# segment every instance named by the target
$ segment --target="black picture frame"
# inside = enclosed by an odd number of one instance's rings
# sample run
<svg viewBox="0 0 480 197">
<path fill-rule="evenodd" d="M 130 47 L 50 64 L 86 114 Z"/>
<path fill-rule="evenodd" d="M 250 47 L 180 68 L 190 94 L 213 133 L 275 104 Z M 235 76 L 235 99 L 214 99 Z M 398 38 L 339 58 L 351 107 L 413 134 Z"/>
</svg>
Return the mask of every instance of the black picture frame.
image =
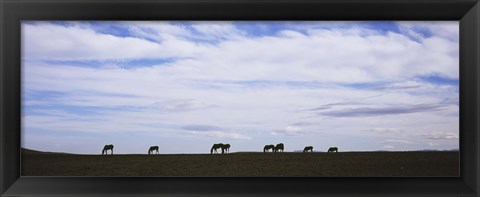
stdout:
<svg viewBox="0 0 480 197">
<path fill-rule="evenodd" d="M 366 196 L 480 196 L 479 118 L 480 52 L 480 4 L 478 0 L 175 0 L 4 0 L 0 0 L 1 33 L 0 78 L 0 196 L 117 196 L 121 195 L 142 196 L 160 195 L 169 196 Z M 20 26 L 21 20 L 451 20 L 460 21 L 460 177 L 384 178 L 315 178 L 247 177 L 241 178 L 189 177 L 20 177 L 20 134 L 21 116 L 20 96 L 21 42 Z"/>
</svg>

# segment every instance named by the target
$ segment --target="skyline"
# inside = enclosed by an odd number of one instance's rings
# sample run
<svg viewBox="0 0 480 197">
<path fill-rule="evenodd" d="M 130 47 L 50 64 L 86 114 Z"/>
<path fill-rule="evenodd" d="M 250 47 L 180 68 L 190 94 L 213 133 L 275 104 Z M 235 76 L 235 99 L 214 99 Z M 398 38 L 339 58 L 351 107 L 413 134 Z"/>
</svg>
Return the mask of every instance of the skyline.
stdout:
<svg viewBox="0 0 480 197">
<path fill-rule="evenodd" d="M 285 143 L 285 151 L 303 150 L 304 146 L 313 146 L 315 150 L 325 151 L 331 146 L 337 146 L 340 151 L 412 150 L 427 149 L 459 149 L 459 119 L 459 27 L 457 21 L 439 22 L 232 22 L 134 22 L 22 21 L 22 147 L 38 150 L 91 154 L 99 154 L 105 144 L 114 144 L 116 153 L 146 153 L 150 146 L 158 145 L 161 153 L 208 153 L 213 143 L 228 143 L 232 145 L 231 152 L 262 151 L 265 144 Z"/>
</svg>

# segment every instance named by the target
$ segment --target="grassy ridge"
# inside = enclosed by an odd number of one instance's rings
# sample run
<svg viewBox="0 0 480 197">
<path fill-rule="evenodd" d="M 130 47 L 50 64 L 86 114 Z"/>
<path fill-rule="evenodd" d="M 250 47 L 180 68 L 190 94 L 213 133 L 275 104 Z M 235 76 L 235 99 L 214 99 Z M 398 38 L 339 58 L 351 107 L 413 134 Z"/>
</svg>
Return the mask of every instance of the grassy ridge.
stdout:
<svg viewBox="0 0 480 197">
<path fill-rule="evenodd" d="M 326 153 L 236 153 L 221 155 L 199 154 L 136 155 L 110 155 L 106 156 L 96 155 L 82 155 L 51 153 L 45 153 L 22 150 L 22 176 L 236 176 L 351 176 L 459 176 L 459 152 L 350 152 Z"/>
</svg>

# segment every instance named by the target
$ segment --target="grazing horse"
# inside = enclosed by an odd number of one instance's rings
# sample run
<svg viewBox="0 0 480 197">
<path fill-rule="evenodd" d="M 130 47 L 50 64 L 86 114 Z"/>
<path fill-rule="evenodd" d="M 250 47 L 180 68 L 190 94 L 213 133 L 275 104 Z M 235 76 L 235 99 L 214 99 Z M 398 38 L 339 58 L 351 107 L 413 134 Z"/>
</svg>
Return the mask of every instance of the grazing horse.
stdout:
<svg viewBox="0 0 480 197">
<path fill-rule="evenodd" d="M 269 152 L 267 151 L 271 149 L 273 153 L 275 146 L 276 145 L 271 144 L 269 145 L 265 145 L 264 150 L 263 148 L 263 152 Z"/>
<path fill-rule="evenodd" d="M 224 152 L 227 153 L 229 153 L 230 144 L 224 144 L 222 147 L 222 154 L 224 154 Z"/>
<path fill-rule="evenodd" d="M 284 144 L 282 143 L 277 144 L 274 148 L 274 152 L 278 152 L 276 151 L 281 150 L 281 152 L 284 152 Z"/>
<path fill-rule="evenodd" d="M 313 152 L 313 146 L 306 146 L 303 151 L 304 152 L 309 152 L 307 151 Z"/>
<path fill-rule="evenodd" d="M 330 147 L 327 152 L 338 152 L 338 148 L 336 147 Z"/>
<path fill-rule="evenodd" d="M 213 144 L 212 148 L 211 149 L 211 153 L 212 155 L 214 150 L 216 154 L 217 152 L 218 154 L 217 149 L 221 148 L 222 150 L 222 155 L 223 153 L 223 149 L 224 145 L 221 143 L 217 143 L 219 144 Z"/>
<path fill-rule="evenodd" d="M 111 150 L 111 155 L 113 155 L 113 151 L 114 145 L 110 144 L 111 145 L 105 145 L 102 151 L 102 155 L 105 155 L 103 154 L 107 155 L 108 154 L 108 150 Z"/>
<path fill-rule="evenodd" d="M 148 154 L 153 154 L 154 153 L 159 154 L 159 147 L 157 146 L 151 146 L 148 151 Z"/>
</svg>

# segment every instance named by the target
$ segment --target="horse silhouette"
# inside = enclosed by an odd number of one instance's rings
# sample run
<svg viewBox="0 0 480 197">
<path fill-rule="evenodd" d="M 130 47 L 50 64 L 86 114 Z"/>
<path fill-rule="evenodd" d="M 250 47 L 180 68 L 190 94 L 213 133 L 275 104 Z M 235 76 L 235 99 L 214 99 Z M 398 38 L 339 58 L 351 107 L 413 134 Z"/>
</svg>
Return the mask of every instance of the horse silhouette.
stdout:
<svg viewBox="0 0 480 197">
<path fill-rule="evenodd" d="M 157 146 L 151 146 L 148 151 L 148 154 L 153 154 L 154 153 L 159 154 L 159 147 Z"/>
<path fill-rule="evenodd" d="M 313 152 L 313 146 L 306 146 L 303 151 L 304 152 L 309 152 L 307 151 Z"/>
<path fill-rule="evenodd" d="M 212 148 L 211 149 L 211 154 L 213 154 L 214 150 L 216 154 L 217 152 L 218 154 L 217 149 L 221 148 L 222 150 L 222 155 L 224 150 L 223 149 L 224 145 L 221 143 L 217 143 L 219 144 L 213 144 Z"/>
<path fill-rule="evenodd" d="M 284 152 L 284 144 L 282 143 L 277 144 L 274 148 L 274 152 L 278 152 L 278 150 L 281 150 L 281 152 Z"/>
<path fill-rule="evenodd" d="M 224 144 L 222 147 L 222 154 L 224 154 L 224 152 L 227 153 L 229 153 L 229 148 L 231 147 L 230 144 Z"/>
<path fill-rule="evenodd" d="M 267 151 L 271 149 L 273 153 L 275 146 L 276 145 L 271 144 L 269 145 L 265 145 L 264 150 L 263 148 L 263 152 L 269 152 Z"/>
<path fill-rule="evenodd" d="M 107 155 L 108 154 L 108 150 L 111 150 L 111 155 L 113 155 L 113 151 L 114 145 L 110 144 L 111 145 L 105 145 L 102 151 L 102 155 L 105 155 L 103 154 Z"/>
<path fill-rule="evenodd" d="M 338 152 L 338 148 L 336 147 L 330 147 L 327 152 Z"/>
</svg>

